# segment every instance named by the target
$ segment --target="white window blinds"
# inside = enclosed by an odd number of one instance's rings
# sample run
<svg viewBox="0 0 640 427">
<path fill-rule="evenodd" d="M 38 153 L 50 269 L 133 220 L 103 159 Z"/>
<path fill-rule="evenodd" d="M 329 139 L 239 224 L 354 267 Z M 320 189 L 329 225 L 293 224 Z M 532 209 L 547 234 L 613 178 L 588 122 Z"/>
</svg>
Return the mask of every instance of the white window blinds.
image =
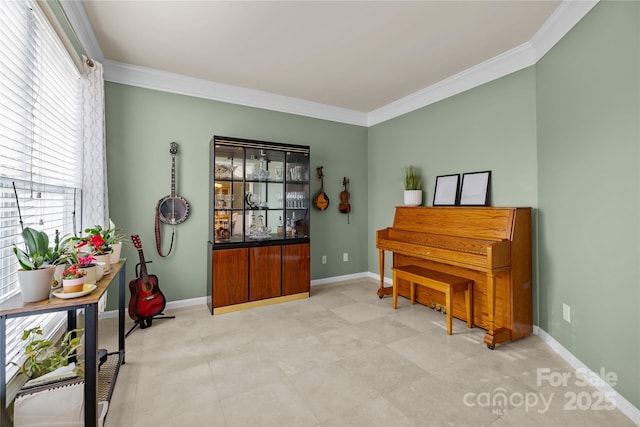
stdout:
<svg viewBox="0 0 640 427">
<path fill-rule="evenodd" d="M 59 230 L 61 236 L 70 235 L 79 230 L 80 207 L 82 180 L 82 108 L 80 75 L 62 44 L 37 4 L 30 0 L 0 2 L 0 302 L 18 292 L 17 275 L 18 264 L 12 250 L 14 245 L 22 245 L 21 226 L 47 231 L 52 243 L 55 230 Z M 7 323 L 7 359 L 16 361 L 21 331 L 29 325 L 38 324 L 44 326 L 45 318 L 17 318 Z"/>
</svg>

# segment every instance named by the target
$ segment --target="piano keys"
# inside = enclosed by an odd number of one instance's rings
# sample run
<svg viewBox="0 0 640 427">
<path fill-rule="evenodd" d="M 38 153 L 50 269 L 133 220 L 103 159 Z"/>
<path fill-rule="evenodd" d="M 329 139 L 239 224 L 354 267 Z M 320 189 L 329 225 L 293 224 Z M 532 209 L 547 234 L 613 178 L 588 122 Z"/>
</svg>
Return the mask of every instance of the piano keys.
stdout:
<svg viewBox="0 0 640 427">
<path fill-rule="evenodd" d="M 379 250 L 380 280 L 379 297 L 392 294 L 392 287 L 384 287 L 385 251 L 393 252 L 393 266 L 417 265 L 474 280 L 473 292 L 474 308 L 474 325 L 487 330 L 484 341 L 491 350 L 497 344 L 532 334 L 532 271 L 531 238 L 531 208 L 489 207 L 457 207 L 396 207 L 393 226 L 376 232 L 376 246 Z M 444 305 L 444 294 L 420 286 L 416 293 L 416 301 L 426 305 Z M 453 316 L 465 319 L 464 301 L 454 301 Z M 409 297 L 409 284 L 405 281 L 399 281 L 399 295 Z"/>
</svg>

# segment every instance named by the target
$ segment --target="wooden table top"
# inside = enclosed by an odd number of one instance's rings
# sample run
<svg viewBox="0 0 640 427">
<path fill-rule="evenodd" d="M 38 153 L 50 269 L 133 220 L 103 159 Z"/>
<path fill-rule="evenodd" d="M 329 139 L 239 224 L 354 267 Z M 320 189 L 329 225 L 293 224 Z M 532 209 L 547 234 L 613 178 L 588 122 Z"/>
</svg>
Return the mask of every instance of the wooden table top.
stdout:
<svg viewBox="0 0 640 427">
<path fill-rule="evenodd" d="M 55 297 L 51 291 L 49 299 L 36 302 L 24 303 L 20 293 L 7 300 L 0 303 L 0 316 L 26 315 L 50 311 L 59 311 L 75 307 L 79 307 L 92 304 L 97 304 L 99 300 L 106 291 L 108 287 L 126 263 L 126 259 L 122 259 L 119 263 L 112 264 L 109 273 L 104 275 L 102 279 L 96 283 L 97 288 L 87 295 L 76 298 L 64 299 Z"/>
</svg>

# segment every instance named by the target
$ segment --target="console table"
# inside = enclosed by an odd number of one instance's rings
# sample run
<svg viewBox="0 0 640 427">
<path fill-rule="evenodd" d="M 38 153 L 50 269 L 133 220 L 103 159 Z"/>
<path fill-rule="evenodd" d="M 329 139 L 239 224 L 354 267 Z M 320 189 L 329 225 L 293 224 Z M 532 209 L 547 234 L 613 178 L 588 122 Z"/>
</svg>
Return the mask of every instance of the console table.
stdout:
<svg viewBox="0 0 640 427">
<path fill-rule="evenodd" d="M 112 382 L 112 388 L 118 375 L 119 366 L 125 363 L 125 336 L 124 331 L 125 309 L 125 270 L 126 259 L 122 259 L 119 263 L 111 265 L 110 272 L 96 283 L 97 287 L 91 294 L 82 297 L 71 299 L 61 299 L 52 295 L 50 299 L 32 303 L 24 303 L 19 294 L 2 303 L 0 309 L 0 409 L 5 410 L 7 402 L 6 385 L 7 381 L 6 374 L 6 320 L 12 318 L 61 311 L 67 311 L 67 324 L 68 330 L 76 329 L 76 318 L 77 310 L 83 309 L 85 313 L 84 342 L 85 362 L 84 411 L 85 427 L 97 427 L 98 419 L 98 404 L 97 400 L 98 388 L 98 366 L 97 362 L 98 346 L 98 302 L 117 275 L 119 286 L 119 313 L 118 330 L 119 336 L 118 355 L 118 366 L 115 370 Z"/>
</svg>

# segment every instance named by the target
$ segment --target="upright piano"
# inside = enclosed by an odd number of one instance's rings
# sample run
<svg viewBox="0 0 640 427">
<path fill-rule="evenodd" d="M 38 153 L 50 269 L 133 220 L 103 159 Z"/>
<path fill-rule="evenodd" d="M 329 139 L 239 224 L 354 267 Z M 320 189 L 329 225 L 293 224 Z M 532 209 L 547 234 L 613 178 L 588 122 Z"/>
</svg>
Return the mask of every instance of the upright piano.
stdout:
<svg viewBox="0 0 640 427">
<path fill-rule="evenodd" d="M 532 259 L 531 236 L 531 208 L 493 207 L 396 207 L 393 226 L 376 232 L 376 246 L 379 250 L 380 278 L 379 298 L 392 293 L 392 287 L 384 287 L 385 251 L 393 252 L 393 266 L 417 265 L 473 280 L 473 324 L 487 331 L 483 341 L 491 350 L 498 343 L 516 339 L 532 333 Z M 444 294 L 419 286 L 416 290 L 416 301 L 426 305 L 444 304 Z M 466 318 L 464 300 L 454 300 L 452 315 L 462 319 Z M 409 283 L 401 279 L 398 284 L 400 295 L 409 297 Z"/>
</svg>

